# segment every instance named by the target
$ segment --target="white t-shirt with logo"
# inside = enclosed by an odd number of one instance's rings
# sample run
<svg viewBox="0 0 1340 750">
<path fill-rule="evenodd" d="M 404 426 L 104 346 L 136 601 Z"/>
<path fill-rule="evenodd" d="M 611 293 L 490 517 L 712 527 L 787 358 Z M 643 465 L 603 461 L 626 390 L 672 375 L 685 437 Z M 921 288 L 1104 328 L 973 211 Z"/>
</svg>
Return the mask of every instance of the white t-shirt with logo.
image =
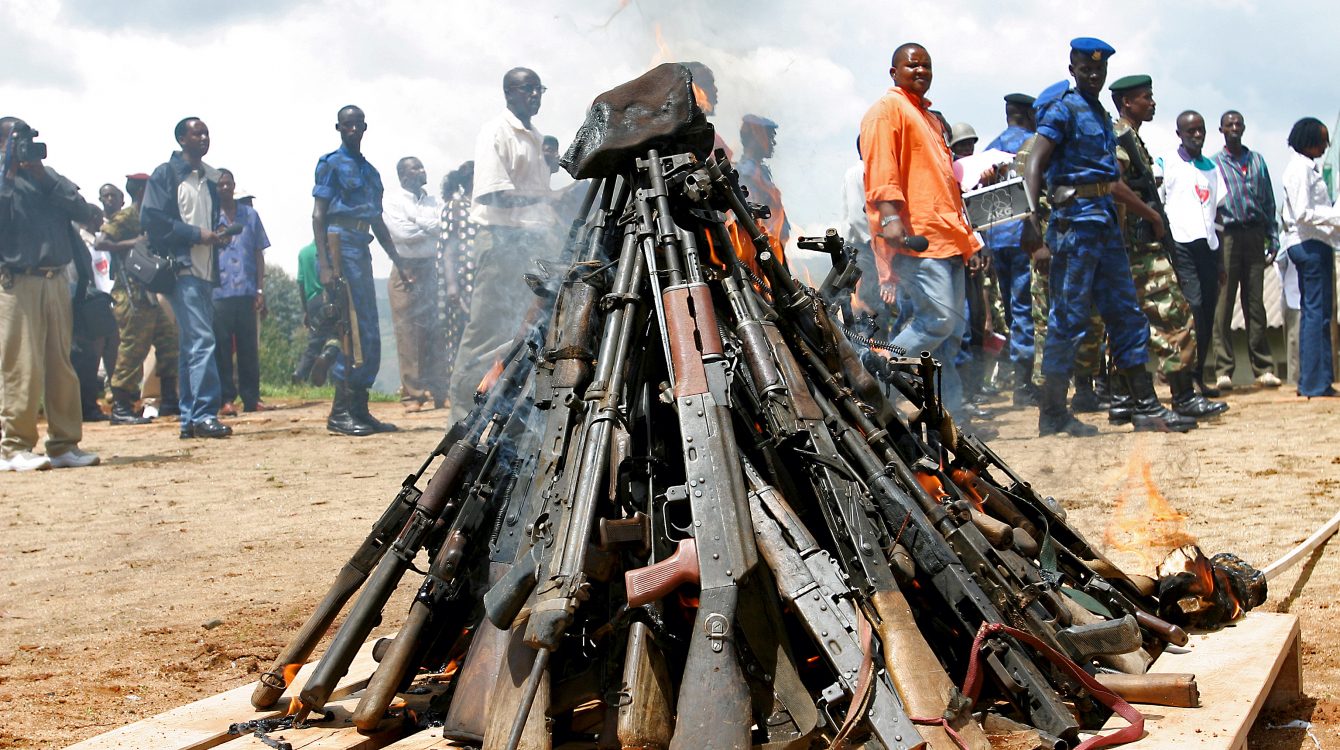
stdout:
<svg viewBox="0 0 1340 750">
<path fill-rule="evenodd" d="M 1153 169 L 1154 175 L 1162 178 L 1160 192 L 1168 218 L 1170 231 L 1174 240 L 1183 244 L 1203 239 L 1207 241 L 1211 250 L 1218 249 L 1219 242 L 1215 227 L 1217 209 L 1226 201 L 1227 189 L 1222 176 L 1213 160 L 1202 155 L 1193 160 L 1189 160 L 1180 147 L 1155 157 Z"/>
</svg>

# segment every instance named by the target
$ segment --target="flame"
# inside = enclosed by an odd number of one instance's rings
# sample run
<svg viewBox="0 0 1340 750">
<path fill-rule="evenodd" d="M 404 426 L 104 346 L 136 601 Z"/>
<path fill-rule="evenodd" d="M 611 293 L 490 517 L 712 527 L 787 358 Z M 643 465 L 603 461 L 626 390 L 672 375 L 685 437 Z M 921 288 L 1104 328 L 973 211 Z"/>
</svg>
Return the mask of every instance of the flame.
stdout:
<svg viewBox="0 0 1340 750">
<path fill-rule="evenodd" d="M 287 664 L 283 670 L 284 686 L 286 687 L 293 684 L 294 679 L 302 666 L 301 664 Z"/>
<path fill-rule="evenodd" d="M 300 698 L 295 696 L 290 699 L 289 705 L 284 715 L 285 717 L 295 715 L 302 706 Z"/>
<path fill-rule="evenodd" d="M 714 109 L 704 91 L 695 83 L 693 89 L 695 100 L 700 110 L 705 114 L 710 115 L 714 113 Z"/>
<path fill-rule="evenodd" d="M 851 304 L 854 314 L 858 316 L 865 314 L 874 316 L 875 312 L 866 305 L 862 300 L 861 295 L 864 285 L 868 283 L 867 279 L 863 278 L 858 279 L 851 300 Z"/>
<path fill-rule="evenodd" d="M 1153 570 L 1173 549 L 1197 544 L 1197 539 L 1185 531 L 1186 516 L 1177 512 L 1159 492 L 1151 477 L 1151 463 L 1146 459 L 1143 446 L 1137 446 L 1121 476 L 1125 479 L 1125 485 L 1117 495 L 1114 513 L 1105 533 L 1105 541 L 1115 549 L 1136 554 L 1144 561 L 1147 570 Z"/>
<path fill-rule="evenodd" d="M 503 367 L 503 361 L 501 357 L 498 357 L 491 368 L 481 381 L 477 389 L 478 393 L 487 393 L 498 379 L 502 373 Z"/>
<path fill-rule="evenodd" d="M 649 65 L 649 70 L 665 63 L 675 62 L 675 58 L 668 47 L 663 37 L 659 22 L 654 26 L 655 41 L 659 51 L 653 56 Z"/>
</svg>

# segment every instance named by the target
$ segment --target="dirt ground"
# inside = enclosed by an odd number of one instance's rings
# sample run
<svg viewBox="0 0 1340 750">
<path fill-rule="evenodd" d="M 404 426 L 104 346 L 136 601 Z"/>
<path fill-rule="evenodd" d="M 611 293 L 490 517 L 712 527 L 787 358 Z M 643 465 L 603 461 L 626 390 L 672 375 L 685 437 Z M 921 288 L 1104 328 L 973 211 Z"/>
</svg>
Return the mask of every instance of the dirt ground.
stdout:
<svg viewBox="0 0 1340 750">
<path fill-rule="evenodd" d="M 306 616 L 408 473 L 414 471 L 445 429 L 446 411 L 403 416 L 398 404 L 373 404 L 378 417 L 399 422 L 402 432 L 360 439 L 330 435 L 323 426 L 328 404 L 306 403 L 232 421 L 236 435 L 223 441 L 179 441 L 175 424 L 165 421 L 141 427 L 86 426 L 84 447 L 103 456 L 102 467 L 0 476 L 0 747 L 61 747 L 255 679 Z M 1334 488 L 1340 483 L 1340 401 L 1305 402 L 1286 387 L 1277 391 L 1237 390 L 1227 395 L 1232 411 L 1188 435 L 1134 435 L 1089 415 L 1104 433 L 1091 440 L 1036 439 L 1036 410 L 1002 412 L 996 449 L 1039 489 L 1062 500 L 1089 540 L 1101 543 L 1122 491 L 1144 504 L 1141 457 L 1149 462 L 1151 479 L 1207 553 L 1230 550 L 1263 567 L 1299 543 L 1340 508 Z M 1340 629 L 1327 611 L 1340 596 L 1339 541 L 1275 580 L 1265 610 L 1294 612 L 1302 618 L 1305 698 L 1290 708 L 1261 717 L 1249 740 L 1253 747 L 1312 748 L 1313 741 L 1303 729 L 1270 729 L 1298 718 L 1309 722 L 1321 748 L 1340 748 Z M 414 587 L 403 586 L 387 612 L 405 612 Z M 1118 562 L 1137 570 L 1146 565 L 1138 555 L 1112 550 Z"/>
</svg>

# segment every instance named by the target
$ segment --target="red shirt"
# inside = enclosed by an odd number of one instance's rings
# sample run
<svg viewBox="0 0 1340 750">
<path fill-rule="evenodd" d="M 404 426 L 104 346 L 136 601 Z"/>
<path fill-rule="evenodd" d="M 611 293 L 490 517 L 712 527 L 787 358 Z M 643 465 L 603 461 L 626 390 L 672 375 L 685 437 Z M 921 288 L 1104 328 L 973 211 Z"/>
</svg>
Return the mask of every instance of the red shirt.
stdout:
<svg viewBox="0 0 1340 750">
<path fill-rule="evenodd" d="M 862 120 L 860 140 L 865 169 L 866 207 L 881 284 L 888 285 L 896 281 L 890 266 L 894 252 L 929 258 L 971 257 L 981 246 L 964 216 L 961 189 L 953 174 L 951 153 L 944 139 L 938 118 L 928 111 L 929 101 L 894 86 L 870 108 Z M 930 244 L 926 252 L 916 253 L 902 248 L 894 249 L 880 235 L 880 216 L 876 205 L 881 202 L 901 202 L 899 215 L 908 234 L 925 236 Z"/>
</svg>

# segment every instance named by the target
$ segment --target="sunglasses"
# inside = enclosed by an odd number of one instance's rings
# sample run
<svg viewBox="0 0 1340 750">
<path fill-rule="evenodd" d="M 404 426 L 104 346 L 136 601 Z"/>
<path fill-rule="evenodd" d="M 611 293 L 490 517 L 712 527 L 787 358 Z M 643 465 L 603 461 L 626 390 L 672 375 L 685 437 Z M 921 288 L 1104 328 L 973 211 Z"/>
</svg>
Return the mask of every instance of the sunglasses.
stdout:
<svg viewBox="0 0 1340 750">
<path fill-rule="evenodd" d="M 538 94 L 542 95 L 547 91 L 547 87 L 540 85 L 513 85 L 506 87 L 509 89 L 519 90 L 525 93 L 532 94 Z"/>
</svg>

